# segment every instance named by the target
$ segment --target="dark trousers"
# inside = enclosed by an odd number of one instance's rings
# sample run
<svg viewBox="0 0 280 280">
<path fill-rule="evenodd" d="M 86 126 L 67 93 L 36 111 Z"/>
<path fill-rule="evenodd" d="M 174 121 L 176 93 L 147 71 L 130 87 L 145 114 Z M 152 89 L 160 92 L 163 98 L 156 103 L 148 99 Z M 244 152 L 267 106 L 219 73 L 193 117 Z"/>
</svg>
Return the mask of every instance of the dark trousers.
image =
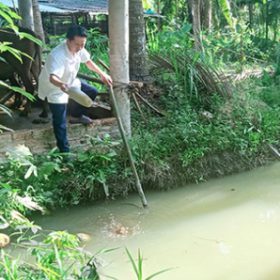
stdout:
<svg viewBox="0 0 280 280">
<path fill-rule="evenodd" d="M 49 106 L 52 113 L 52 120 L 53 128 L 58 148 L 61 153 L 66 153 L 70 151 L 69 146 L 67 135 L 67 104 L 59 104 L 49 103 Z M 70 99 L 69 102 L 69 107 L 71 114 L 71 116 L 76 117 L 80 117 L 86 113 L 87 108 Z M 93 87 L 84 82 L 81 81 L 81 90 L 84 92 L 93 100 L 97 97 L 98 91 Z"/>
<path fill-rule="evenodd" d="M 67 104 L 57 104 L 49 103 L 49 107 L 52 113 L 52 121 L 54 133 L 56 138 L 57 146 L 59 150 L 61 153 L 65 153 L 69 152 L 69 145 L 67 135 L 67 121 L 66 117 L 67 113 Z"/>
</svg>

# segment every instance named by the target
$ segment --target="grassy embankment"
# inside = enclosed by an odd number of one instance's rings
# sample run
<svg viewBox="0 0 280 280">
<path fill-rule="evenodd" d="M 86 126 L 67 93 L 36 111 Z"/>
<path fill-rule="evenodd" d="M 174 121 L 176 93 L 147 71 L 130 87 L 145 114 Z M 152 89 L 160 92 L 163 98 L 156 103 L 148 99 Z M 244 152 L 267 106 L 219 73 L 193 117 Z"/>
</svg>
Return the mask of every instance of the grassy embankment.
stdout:
<svg viewBox="0 0 280 280">
<path fill-rule="evenodd" d="M 215 176 L 222 176 L 250 169 L 275 159 L 268 145 L 279 147 L 280 124 L 279 117 L 280 100 L 279 95 L 279 83 L 276 77 L 266 71 L 269 63 L 261 65 L 258 57 L 258 65 L 251 57 L 246 61 L 239 61 L 237 54 L 228 54 L 224 48 L 212 46 L 220 39 L 210 37 L 206 40 L 203 53 L 194 51 L 193 42 L 187 31 L 183 29 L 175 32 L 163 32 L 150 42 L 149 49 L 151 60 L 151 71 L 154 81 L 153 85 L 146 85 L 138 90 L 142 95 L 162 112 L 162 117 L 149 108 L 141 104 L 143 116 L 132 103 L 132 119 L 133 135 L 131 143 L 141 181 L 144 187 L 161 190 L 191 182 L 200 182 Z M 110 138 L 104 139 L 91 139 L 92 147 L 88 152 L 76 151 L 77 159 L 70 163 L 64 164 L 61 156 L 53 153 L 34 158 L 30 156 L 24 164 L 13 158 L 8 165 L 1 167 L 1 180 L 8 182 L 22 193 L 28 192 L 37 202 L 48 207 L 67 206 L 104 197 L 104 189 L 108 188 L 111 196 L 123 195 L 133 188 L 134 182 L 126 154 L 121 144 L 117 145 Z M 257 68 L 261 69 L 261 77 L 234 81 L 232 74 L 228 79 L 216 69 L 227 69 L 230 64 L 232 72 Z M 98 46 L 99 52 L 105 53 L 104 37 L 96 43 L 89 39 L 91 49 Z M 251 46 L 243 46 L 243 56 L 250 50 Z M 265 53 L 259 50 L 258 55 L 269 60 Z"/>
</svg>

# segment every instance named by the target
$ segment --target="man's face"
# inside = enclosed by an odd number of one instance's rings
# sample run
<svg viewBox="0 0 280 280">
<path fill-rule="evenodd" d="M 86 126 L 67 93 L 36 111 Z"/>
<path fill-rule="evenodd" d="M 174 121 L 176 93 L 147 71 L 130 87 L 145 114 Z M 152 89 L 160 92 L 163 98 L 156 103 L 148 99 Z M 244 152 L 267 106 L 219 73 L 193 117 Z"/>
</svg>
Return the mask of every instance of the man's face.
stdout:
<svg viewBox="0 0 280 280">
<path fill-rule="evenodd" d="M 86 38 L 84 37 L 76 36 L 71 40 L 67 39 L 67 44 L 70 51 L 70 52 L 75 53 L 79 52 L 81 50 L 85 47 L 86 42 Z"/>
</svg>

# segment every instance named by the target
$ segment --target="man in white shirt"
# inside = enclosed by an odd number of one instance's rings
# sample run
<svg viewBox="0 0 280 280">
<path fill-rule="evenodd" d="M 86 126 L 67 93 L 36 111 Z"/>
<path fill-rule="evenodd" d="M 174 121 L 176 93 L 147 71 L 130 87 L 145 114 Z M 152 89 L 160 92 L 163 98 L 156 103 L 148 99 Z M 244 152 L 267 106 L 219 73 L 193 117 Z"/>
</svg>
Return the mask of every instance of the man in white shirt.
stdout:
<svg viewBox="0 0 280 280">
<path fill-rule="evenodd" d="M 93 99 L 97 96 L 97 92 L 95 88 L 77 79 L 77 74 L 81 63 L 85 63 L 88 68 L 100 75 L 103 82 L 108 85 L 112 84 L 112 80 L 111 77 L 101 70 L 90 58 L 90 54 L 84 49 L 87 37 L 86 31 L 82 26 L 71 26 L 67 32 L 66 41 L 65 41 L 53 49 L 48 56 L 44 67 L 39 77 L 39 98 L 43 100 L 47 99 L 52 115 L 52 120 L 54 132 L 59 150 L 60 152 L 65 153 L 69 152 L 69 145 L 67 135 L 67 122 L 66 117 L 67 109 L 67 105 L 69 97 L 67 91 L 72 87 L 78 87 Z M 74 110 L 73 115 L 74 116 L 83 123 L 90 123 L 90 119 L 82 114 L 86 108 L 72 101 Z"/>
</svg>

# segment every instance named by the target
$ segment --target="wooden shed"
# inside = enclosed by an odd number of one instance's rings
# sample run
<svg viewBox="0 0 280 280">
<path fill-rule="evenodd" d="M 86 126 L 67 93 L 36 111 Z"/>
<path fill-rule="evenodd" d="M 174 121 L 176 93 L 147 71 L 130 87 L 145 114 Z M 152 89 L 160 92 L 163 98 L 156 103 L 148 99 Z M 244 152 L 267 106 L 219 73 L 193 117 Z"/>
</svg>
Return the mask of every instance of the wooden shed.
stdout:
<svg viewBox="0 0 280 280">
<path fill-rule="evenodd" d="M 60 35 L 66 32 L 69 26 L 73 24 L 80 24 L 87 28 L 95 28 L 99 29 L 103 33 L 108 33 L 108 0 L 81 0 L 77 1 L 65 0 L 38 0 L 43 22 L 44 30 L 49 34 L 56 35 Z M 18 7 L 18 0 L 1 0 L 1 4 L 2 3 L 11 8 L 16 10 Z"/>
<path fill-rule="evenodd" d="M 66 32 L 69 26 L 73 24 L 80 24 L 87 28 L 95 28 L 99 29 L 103 33 L 108 33 L 108 0 L 93 0 L 89 1 L 85 0 L 76 1 L 66 0 L 39 0 L 40 9 L 42 14 L 43 25 L 46 32 L 55 35 L 59 35 Z M 56 9 L 54 13 L 54 9 Z"/>
<path fill-rule="evenodd" d="M 45 32 L 52 35 L 60 35 L 66 32 L 69 26 L 73 24 L 80 24 L 87 28 L 94 28 L 98 29 L 101 33 L 108 34 L 108 0 L 81 0 L 77 1 L 69 0 L 38 0 L 40 10 L 42 15 L 42 19 Z M 10 7 L 10 8 L 17 9 L 17 4 L 19 0 L 1 0 L 1 4 L 2 3 Z M 150 10 L 144 12 L 145 18 L 152 17 L 158 18 L 159 21 L 162 16 Z"/>
</svg>

